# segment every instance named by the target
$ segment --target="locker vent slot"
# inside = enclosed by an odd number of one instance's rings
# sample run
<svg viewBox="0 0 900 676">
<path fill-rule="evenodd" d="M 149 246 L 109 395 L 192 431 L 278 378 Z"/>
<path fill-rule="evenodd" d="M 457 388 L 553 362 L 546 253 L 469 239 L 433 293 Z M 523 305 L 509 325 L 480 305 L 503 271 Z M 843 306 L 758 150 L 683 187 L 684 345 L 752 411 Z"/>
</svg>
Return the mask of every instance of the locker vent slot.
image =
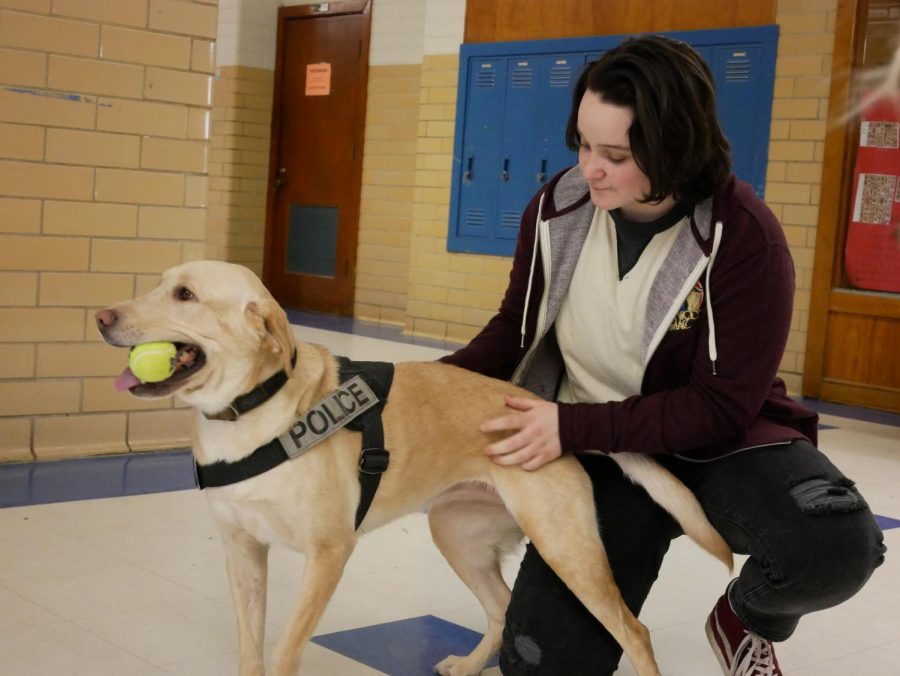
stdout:
<svg viewBox="0 0 900 676">
<path fill-rule="evenodd" d="M 518 228 L 521 220 L 521 212 L 513 211 L 504 211 L 501 215 L 501 226 L 504 228 Z"/>
<path fill-rule="evenodd" d="M 530 67 L 519 67 L 512 71 L 512 88 L 528 88 L 532 86 L 533 80 L 533 69 Z"/>
<path fill-rule="evenodd" d="M 481 209 L 470 209 L 466 211 L 465 222 L 466 226 L 473 227 L 483 227 L 485 223 L 485 212 Z"/>
<path fill-rule="evenodd" d="M 572 77 L 572 71 L 567 62 L 562 64 L 556 64 L 551 68 L 550 77 L 550 87 L 568 87 L 571 85 Z"/>
<path fill-rule="evenodd" d="M 746 52 L 736 52 L 727 61 L 725 67 L 725 77 L 726 81 L 746 81 L 750 80 L 752 64 L 751 60 L 747 57 Z"/>
<path fill-rule="evenodd" d="M 496 71 L 492 70 L 481 70 L 476 73 L 476 87 L 484 89 L 496 87 Z"/>
</svg>

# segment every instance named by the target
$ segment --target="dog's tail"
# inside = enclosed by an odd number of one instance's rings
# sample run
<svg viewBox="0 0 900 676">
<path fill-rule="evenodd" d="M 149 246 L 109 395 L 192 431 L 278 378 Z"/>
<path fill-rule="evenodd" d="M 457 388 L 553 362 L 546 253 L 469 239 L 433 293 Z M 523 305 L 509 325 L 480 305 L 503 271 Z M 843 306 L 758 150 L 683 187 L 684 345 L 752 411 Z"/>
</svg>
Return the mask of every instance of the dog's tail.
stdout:
<svg viewBox="0 0 900 676">
<path fill-rule="evenodd" d="M 700 546 L 725 564 L 729 570 L 733 570 L 733 558 L 731 549 L 722 537 L 712 526 L 695 496 L 684 484 L 665 468 L 646 455 L 634 453 L 616 453 L 608 455 L 617 463 L 628 478 L 645 489 L 653 500 L 673 516 L 684 532 Z"/>
</svg>

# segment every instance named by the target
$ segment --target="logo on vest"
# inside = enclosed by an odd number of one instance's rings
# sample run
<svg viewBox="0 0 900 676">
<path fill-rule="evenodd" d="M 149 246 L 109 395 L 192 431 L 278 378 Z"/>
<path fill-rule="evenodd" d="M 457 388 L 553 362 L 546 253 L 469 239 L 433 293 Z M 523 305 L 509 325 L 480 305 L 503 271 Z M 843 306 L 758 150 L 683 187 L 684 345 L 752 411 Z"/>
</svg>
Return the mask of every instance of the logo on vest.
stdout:
<svg viewBox="0 0 900 676">
<path fill-rule="evenodd" d="M 347 381 L 312 407 L 284 434 L 279 437 L 279 441 L 289 457 L 294 458 L 304 453 L 316 444 L 331 435 L 374 406 L 379 402 L 379 398 L 358 374 Z"/>
<path fill-rule="evenodd" d="M 673 331 L 687 330 L 693 327 L 699 316 L 702 308 L 704 297 L 704 290 L 702 285 L 699 280 L 689 293 L 668 330 Z"/>
</svg>

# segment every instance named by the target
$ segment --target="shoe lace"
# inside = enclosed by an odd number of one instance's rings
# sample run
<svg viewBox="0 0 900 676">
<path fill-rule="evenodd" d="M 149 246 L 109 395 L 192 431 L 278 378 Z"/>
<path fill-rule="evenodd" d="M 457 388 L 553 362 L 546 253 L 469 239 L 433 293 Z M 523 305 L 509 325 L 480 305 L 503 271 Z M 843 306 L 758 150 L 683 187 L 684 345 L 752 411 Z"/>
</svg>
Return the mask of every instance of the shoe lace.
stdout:
<svg viewBox="0 0 900 676">
<path fill-rule="evenodd" d="M 735 652 L 735 662 L 733 663 L 730 676 L 779 676 L 779 672 L 775 661 L 774 648 L 771 642 L 751 632 L 748 631 Z"/>
</svg>

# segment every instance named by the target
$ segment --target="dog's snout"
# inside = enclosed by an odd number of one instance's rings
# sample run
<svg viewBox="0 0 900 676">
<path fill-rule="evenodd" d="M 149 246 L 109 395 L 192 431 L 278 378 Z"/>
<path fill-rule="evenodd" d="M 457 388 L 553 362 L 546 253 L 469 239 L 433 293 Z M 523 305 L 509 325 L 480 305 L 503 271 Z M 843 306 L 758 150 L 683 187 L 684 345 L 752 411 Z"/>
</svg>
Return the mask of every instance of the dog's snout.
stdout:
<svg viewBox="0 0 900 676">
<path fill-rule="evenodd" d="M 106 330 L 113 327 L 118 320 L 118 315 L 115 310 L 107 308 L 97 312 L 95 316 L 98 328 L 102 333 Z"/>
</svg>

